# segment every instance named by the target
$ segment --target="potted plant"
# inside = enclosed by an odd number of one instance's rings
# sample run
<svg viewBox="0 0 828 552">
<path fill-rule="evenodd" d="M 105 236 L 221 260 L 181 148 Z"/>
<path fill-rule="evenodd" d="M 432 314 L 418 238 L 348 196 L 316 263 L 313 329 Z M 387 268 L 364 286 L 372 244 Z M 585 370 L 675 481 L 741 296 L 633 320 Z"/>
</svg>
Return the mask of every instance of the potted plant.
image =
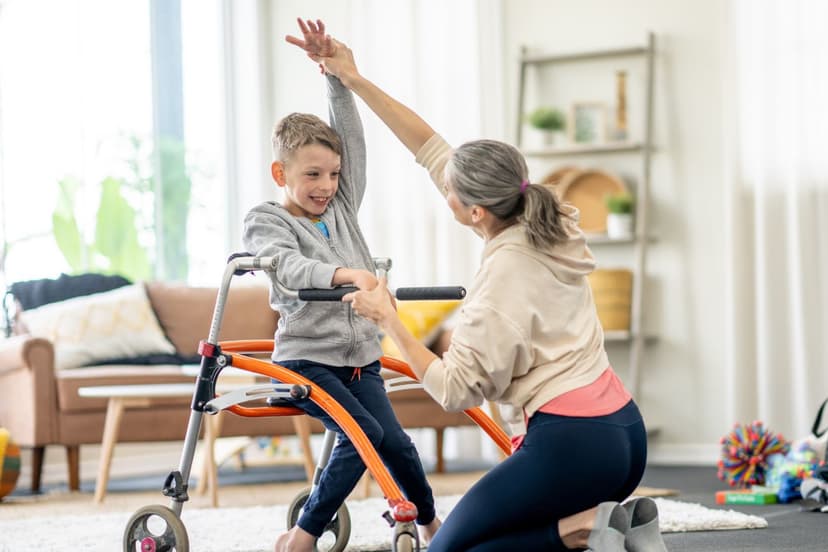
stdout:
<svg viewBox="0 0 828 552">
<path fill-rule="evenodd" d="M 605 196 L 605 204 L 608 210 L 607 221 L 607 233 L 609 238 L 614 239 L 621 239 L 630 238 L 633 234 L 633 216 L 634 200 L 632 196 L 628 191 Z"/>
<path fill-rule="evenodd" d="M 559 141 L 558 137 L 561 135 L 565 127 L 565 115 L 558 109 L 550 107 L 539 107 L 527 115 L 526 119 L 530 126 L 541 131 L 545 137 L 545 142 L 548 146 Z"/>
</svg>

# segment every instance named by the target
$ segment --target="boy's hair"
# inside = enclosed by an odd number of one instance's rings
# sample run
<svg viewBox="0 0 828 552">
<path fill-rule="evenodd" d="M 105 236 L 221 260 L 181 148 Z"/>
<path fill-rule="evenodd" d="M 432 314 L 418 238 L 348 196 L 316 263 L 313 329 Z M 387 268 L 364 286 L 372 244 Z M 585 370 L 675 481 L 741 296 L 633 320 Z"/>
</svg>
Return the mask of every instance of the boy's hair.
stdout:
<svg viewBox="0 0 828 552">
<path fill-rule="evenodd" d="M 342 153 L 341 140 L 335 131 L 327 124 L 315 115 L 302 113 L 291 113 L 283 118 L 275 125 L 272 135 L 272 147 L 274 158 L 279 161 L 285 161 L 300 148 L 311 144 L 318 144 L 328 147 L 338 155 Z"/>
</svg>

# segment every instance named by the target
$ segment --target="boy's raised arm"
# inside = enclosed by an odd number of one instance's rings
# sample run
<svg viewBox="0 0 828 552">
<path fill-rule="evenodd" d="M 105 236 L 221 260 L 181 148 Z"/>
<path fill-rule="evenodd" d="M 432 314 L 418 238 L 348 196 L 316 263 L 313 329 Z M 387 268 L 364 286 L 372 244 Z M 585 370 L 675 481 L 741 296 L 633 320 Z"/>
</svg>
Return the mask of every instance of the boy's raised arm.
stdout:
<svg viewBox="0 0 828 552">
<path fill-rule="evenodd" d="M 365 194 L 367 180 L 366 171 L 366 151 L 363 126 L 352 94 L 335 75 L 327 74 L 327 89 L 330 125 L 339 136 L 343 146 L 338 194 L 357 211 Z M 296 20 L 302 33 L 302 38 L 287 36 L 286 41 L 305 50 L 309 57 L 315 61 L 319 57 L 333 54 L 335 47 L 330 36 L 325 33 L 325 26 L 321 20 L 304 22 L 301 18 Z"/>
<path fill-rule="evenodd" d="M 287 41 L 305 50 L 309 57 L 321 65 L 325 71 L 338 77 L 344 85 L 361 97 L 410 151 L 415 154 L 435 132 L 422 118 L 409 108 L 393 98 L 358 72 L 351 50 L 344 44 L 334 40 L 324 33 L 325 28 L 321 21 L 304 23 L 299 21 L 305 40 L 290 36 L 286 37 Z"/>
</svg>

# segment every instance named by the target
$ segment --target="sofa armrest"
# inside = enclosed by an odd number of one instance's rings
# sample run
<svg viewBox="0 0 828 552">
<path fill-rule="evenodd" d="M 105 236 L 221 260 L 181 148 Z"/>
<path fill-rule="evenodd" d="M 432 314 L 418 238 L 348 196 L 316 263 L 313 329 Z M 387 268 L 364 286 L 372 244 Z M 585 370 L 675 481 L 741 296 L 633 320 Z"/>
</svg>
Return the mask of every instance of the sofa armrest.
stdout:
<svg viewBox="0 0 828 552">
<path fill-rule="evenodd" d="M 19 335 L 0 341 L 0 425 L 7 428 L 17 443 L 23 446 L 38 446 L 53 443 L 57 439 L 58 425 L 57 390 L 54 363 L 54 346 L 49 340 L 25 335 Z"/>
<path fill-rule="evenodd" d="M 48 367 L 53 371 L 54 357 L 54 346 L 48 339 L 34 337 L 27 335 L 17 335 L 0 341 L 0 375 L 18 370 L 35 370 Z"/>
</svg>

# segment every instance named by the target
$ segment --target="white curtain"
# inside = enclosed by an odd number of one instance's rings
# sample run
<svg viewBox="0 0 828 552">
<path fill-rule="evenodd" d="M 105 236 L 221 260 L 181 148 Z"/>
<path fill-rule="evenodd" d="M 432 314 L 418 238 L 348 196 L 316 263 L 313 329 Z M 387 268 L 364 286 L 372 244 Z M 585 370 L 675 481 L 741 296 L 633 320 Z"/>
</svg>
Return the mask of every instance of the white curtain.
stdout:
<svg viewBox="0 0 828 552">
<path fill-rule="evenodd" d="M 828 396 L 828 68 L 828 36 L 823 29 L 828 18 L 828 3 L 818 0 L 739 0 L 732 2 L 732 56 L 726 85 L 729 149 L 725 197 L 729 219 L 724 223 L 732 276 L 729 286 L 729 352 L 725 378 L 734 421 L 747 422 L 757 418 L 790 440 L 807 435 L 818 405 Z"/>
<path fill-rule="evenodd" d="M 454 146 L 482 137 L 503 138 L 502 80 L 499 76 L 503 62 L 500 37 L 500 0 L 390 0 L 351 0 L 351 44 L 362 73 L 415 111 Z M 423 169 L 414 164 L 413 156 L 403 147 L 377 117 L 366 109 L 362 112 L 368 150 L 368 190 L 360 215 L 361 223 L 374 255 L 393 257 L 392 286 L 469 284 L 479 265 L 483 242 L 468 229 L 459 225 Z M 448 429 L 444 451 L 447 458 L 499 458 L 494 446 L 477 428 Z M 433 436 L 429 432 L 413 436 L 422 455 L 433 456 Z"/>
<path fill-rule="evenodd" d="M 493 2 L 424 0 L 351 0 L 350 43 L 362 73 L 418 113 L 453 145 L 484 136 L 484 110 L 486 89 L 482 85 L 480 50 L 482 30 L 480 20 L 481 12 Z M 425 170 L 415 165 L 412 156 L 367 108 L 363 113 L 368 151 L 368 191 L 361 213 L 362 225 L 374 255 L 392 257 L 394 264 L 391 274 L 392 285 L 468 284 L 479 265 L 480 240 L 467 229 L 455 222 L 443 199 L 430 182 Z M 500 66 L 500 59 L 484 61 Z"/>
</svg>

